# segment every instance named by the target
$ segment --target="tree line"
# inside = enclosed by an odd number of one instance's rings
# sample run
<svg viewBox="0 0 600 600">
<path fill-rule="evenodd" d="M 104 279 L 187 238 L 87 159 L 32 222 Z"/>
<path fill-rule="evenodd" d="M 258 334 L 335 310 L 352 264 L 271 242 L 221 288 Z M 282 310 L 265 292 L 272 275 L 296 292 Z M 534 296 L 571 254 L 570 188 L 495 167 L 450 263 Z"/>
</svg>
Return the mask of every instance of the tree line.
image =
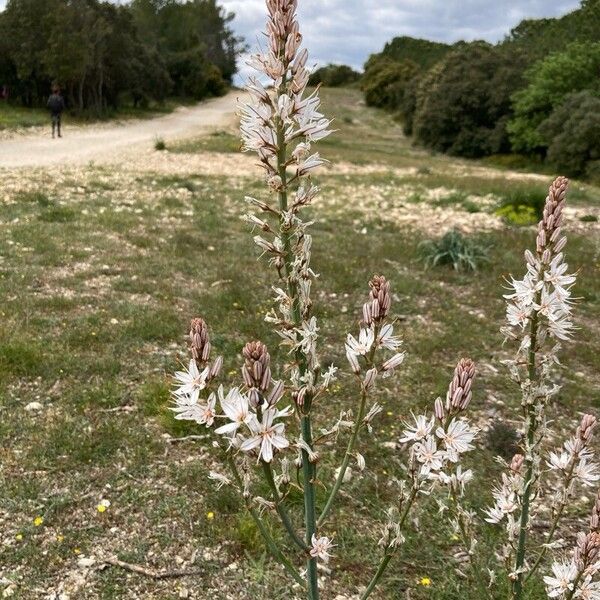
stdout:
<svg viewBox="0 0 600 600">
<path fill-rule="evenodd" d="M 396 38 L 387 44 L 382 52 L 371 56 L 367 62 L 361 83 L 367 104 L 388 109 L 399 114 L 406 133 L 413 136 L 416 142 L 437 151 L 468 157 L 513 153 L 535 158 L 572 176 L 585 176 L 600 180 L 600 0 L 584 0 L 578 9 L 560 18 L 552 19 L 524 20 L 501 42 L 494 45 L 481 41 L 446 44 L 405 37 Z"/>
<path fill-rule="evenodd" d="M 169 95 L 197 99 L 225 93 L 236 70 L 236 57 L 242 49 L 242 40 L 234 35 L 229 27 L 234 15 L 225 11 L 215 0 L 135 0 L 122 6 L 98 0 L 8 0 L 5 10 L 0 13 L 0 85 L 9 90 L 11 100 L 30 107 L 43 105 L 53 85 L 60 85 L 69 107 L 77 111 L 98 114 L 117 108 L 125 102 L 138 106 L 154 101 L 163 102 Z"/>
</svg>

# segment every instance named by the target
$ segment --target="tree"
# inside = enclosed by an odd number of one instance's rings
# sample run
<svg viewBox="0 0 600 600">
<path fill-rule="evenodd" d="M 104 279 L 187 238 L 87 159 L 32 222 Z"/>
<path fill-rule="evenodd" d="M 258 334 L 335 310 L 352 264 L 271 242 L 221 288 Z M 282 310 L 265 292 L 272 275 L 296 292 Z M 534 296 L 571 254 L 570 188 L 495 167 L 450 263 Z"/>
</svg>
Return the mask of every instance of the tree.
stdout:
<svg viewBox="0 0 600 600">
<path fill-rule="evenodd" d="M 397 110 L 403 102 L 404 94 L 407 84 L 419 74 L 420 70 L 417 64 L 409 60 L 398 62 L 385 57 L 380 57 L 376 60 L 370 60 L 362 80 L 361 86 L 364 92 L 367 105 L 393 110 Z"/>
<path fill-rule="evenodd" d="M 511 95 L 519 87 L 522 69 L 516 56 L 483 42 L 476 42 L 459 46 L 426 74 L 420 82 L 416 95 L 416 106 L 414 118 L 414 134 L 417 140 L 426 146 L 436 150 L 468 157 L 476 157 L 488 154 L 508 151 L 509 147 L 506 124 L 511 112 Z"/>
<path fill-rule="evenodd" d="M 425 70 L 431 67 L 438 62 L 452 49 L 452 45 L 406 36 L 392 38 L 390 42 L 386 43 L 382 52 L 371 56 L 365 65 L 365 71 L 369 68 L 371 61 L 375 61 L 379 58 L 387 58 L 397 62 L 403 62 L 408 60 Z"/>
<path fill-rule="evenodd" d="M 565 51 L 552 54 L 540 62 L 535 64 L 526 72 L 525 76 L 528 86 L 516 93 L 513 98 L 515 115 L 508 127 L 513 147 L 517 152 L 537 152 L 544 155 L 550 141 L 544 136 L 540 124 L 548 118 L 554 109 L 559 106 L 570 93 L 582 90 L 590 89 L 600 93 L 600 43 L 576 42 L 569 45 Z"/>
<path fill-rule="evenodd" d="M 314 71 L 309 78 L 309 85 L 314 86 L 321 84 L 327 87 L 339 87 L 349 85 L 359 80 L 361 75 L 349 66 L 345 65 L 340 65 L 330 64 Z"/>
<path fill-rule="evenodd" d="M 540 131 L 544 138 L 550 140 L 547 157 L 549 163 L 569 176 L 576 177 L 592 174 L 587 170 L 591 167 L 596 168 L 600 165 L 600 98 L 588 90 L 568 95 L 565 99 L 540 126 Z"/>
</svg>

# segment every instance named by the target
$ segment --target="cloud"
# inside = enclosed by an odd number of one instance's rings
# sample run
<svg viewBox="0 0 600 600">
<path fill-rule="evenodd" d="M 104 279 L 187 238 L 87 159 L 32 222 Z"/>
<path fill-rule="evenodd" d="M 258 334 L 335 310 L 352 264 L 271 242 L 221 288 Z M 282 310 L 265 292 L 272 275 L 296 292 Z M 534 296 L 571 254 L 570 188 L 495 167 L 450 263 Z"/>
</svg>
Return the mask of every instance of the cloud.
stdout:
<svg viewBox="0 0 600 600">
<path fill-rule="evenodd" d="M 550 17 L 561 15 L 580 6 L 578 0 L 321 0 L 299 0 L 299 15 L 306 45 L 310 49 L 312 62 L 321 65 L 331 62 L 348 64 L 359 69 L 371 53 L 382 50 L 384 43 L 397 35 L 406 35 L 446 42 L 465 40 L 483 39 L 493 42 L 500 40 L 523 18 Z M 232 25 L 237 34 L 242 35 L 252 50 L 264 42 L 262 34 L 266 12 L 264 0 L 219 0 L 223 6 L 237 15 Z M 240 68 L 242 77 L 246 69 L 240 60 Z M 0 0 L 0 8 L 4 7 L 6 0 Z"/>
<path fill-rule="evenodd" d="M 299 0 L 299 16 L 306 46 L 310 49 L 312 63 L 321 65 L 331 62 L 348 64 L 359 69 L 371 53 L 380 51 L 385 43 L 395 36 L 406 35 L 446 42 L 480 39 L 495 42 L 501 40 L 521 19 L 559 16 L 580 6 L 577 0 L 451 0 L 353 0 Z M 266 12 L 264 0 L 220 0 L 223 7 L 237 14 L 233 26 L 236 32 L 244 37 L 252 50 L 261 44 Z M 247 71 L 240 60 L 241 76 Z"/>
</svg>

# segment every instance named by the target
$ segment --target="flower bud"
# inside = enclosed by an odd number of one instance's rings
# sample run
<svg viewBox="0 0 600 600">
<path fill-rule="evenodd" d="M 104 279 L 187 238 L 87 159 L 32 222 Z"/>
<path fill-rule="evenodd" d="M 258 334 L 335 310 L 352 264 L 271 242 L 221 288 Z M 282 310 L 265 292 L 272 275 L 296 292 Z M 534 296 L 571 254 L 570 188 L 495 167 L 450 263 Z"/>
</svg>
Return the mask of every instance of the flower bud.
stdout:
<svg viewBox="0 0 600 600">
<path fill-rule="evenodd" d="M 206 322 L 201 318 L 194 318 L 191 322 L 189 337 L 191 343 L 190 347 L 192 356 L 198 365 L 201 366 L 205 365 L 208 361 L 210 356 L 211 346 L 209 339 L 208 328 Z"/>
<path fill-rule="evenodd" d="M 367 371 L 363 382 L 363 386 L 365 390 L 369 390 L 372 386 L 373 385 L 377 375 L 377 370 L 376 368 L 372 368 Z"/>
<path fill-rule="evenodd" d="M 512 459 L 510 465 L 510 470 L 514 472 L 514 473 L 518 473 L 520 472 L 524 462 L 524 456 L 521 454 L 515 454 Z"/>
</svg>

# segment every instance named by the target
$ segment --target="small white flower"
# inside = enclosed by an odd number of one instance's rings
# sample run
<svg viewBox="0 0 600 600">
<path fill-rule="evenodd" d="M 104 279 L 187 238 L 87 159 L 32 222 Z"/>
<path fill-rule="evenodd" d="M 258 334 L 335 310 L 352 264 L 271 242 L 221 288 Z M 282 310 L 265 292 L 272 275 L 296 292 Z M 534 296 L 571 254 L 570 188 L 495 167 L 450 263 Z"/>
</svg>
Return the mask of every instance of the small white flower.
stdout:
<svg viewBox="0 0 600 600">
<path fill-rule="evenodd" d="M 553 577 L 549 576 L 544 576 L 543 580 L 547 587 L 548 598 L 559 598 L 563 596 L 568 592 L 573 591 L 573 583 L 577 575 L 577 567 L 572 561 L 567 563 L 561 563 L 555 562 L 552 566 Z"/>
<path fill-rule="evenodd" d="M 585 487 L 592 487 L 600 478 L 598 471 L 598 466 L 594 463 L 588 463 L 586 459 L 582 457 L 575 469 L 575 475 Z"/>
<path fill-rule="evenodd" d="M 321 537 L 317 538 L 313 533 L 311 541 L 310 555 L 313 557 L 318 558 L 324 562 L 328 562 L 331 556 L 329 551 L 334 545 L 331 540 L 327 537 Z"/>
<path fill-rule="evenodd" d="M 378 337 L 378 346 L 385 348 L 392 351 L 396 351 L 402 344 L 402 340 L 396 336 L 393 335 L 393 326 L 390 324 L 385 324 L 382 328 L 380 333 Z"/>
<path fill-rule="evenodd" d="M 331 364 L 328 368 L 322 375 L 323 380 L 323 384 L 322 384 L 324 388 L 328 388 L 331 383 L 337 379 L 336 375 L 338 368 Z"/>
<path fill-rule="evenodd" d="M 441 426 L 436 429 L 436 435 L 442 440 L 447 451 L 447 456 L 450 461 L 457 462 L 460 454 L 471 450 L 475 447 L 470 443 L 474 440 L 476 432 L 463 420 L 452 419 L 446 431 Z"/>
<path fill-rule="evenodd" d="M 357 356 L 368 354 L 374 342 L 374 333 L 372 328 L 361 328 L 359 335 L 359 339 L 357 340 L 350 334 L 347 335 L 346 348 L 347 352 L 350 352 Z"/>
<path fill-rule="evenodd" d="M 174 393 L 178 395 L 189 395 L 195 392 L 198 392 L 206 387 L 207 383 L 207 380 L 210 370 L 207 366 L 201 373 L 198 368 L 195 360 L 191 359 L 187 370 L 175 372 L 174 377 L 179 386 Z"/>
<path fill-rule="evenodd" d="M 242 424 L 248 424 L 252 417 L 249 408 L 249 404 L 247 396 L 240 393 L 239 388 L 234 388 L 229 391 L 226 397 L 223 397 L 223 389 L 221 385 L 219 389 L 220 404 L 225 415 L 231 422 L 217 428 L 214 433 L 221 434 L 232 434 L 236 432 Z"/>
<path fill-rule="evenodd" d="M 436 443 L 434 437 L 427 437 L 426 439 L 418 443 L 414 447 L 414 454 L 417 461 L 421 463 L 422 466 L 420 471 L 421 475 L 426 476 L 432 471 L 439 471 L 442 467 L 445 453 L 437 449 Z"/>
<path fill-rule="evenodd" d="M 260 423 L 254 414 L 248 424 L 250 429 L 254 435 L 242 442 L 240 449 L 246 453 L 260 446 L 258 458 L 268 463 L 272 461 L 275 450 L 281 450 L 289 447 L 289 442 L 284 435 L 285 427 L 284 423 L 278 423 L 274 424 L 273 421 L 277 416 L 285 416 L 284 412 L 270 408 L 263 411 L 262 420 Z"/>
<path fill-rule="evenodd" d="M 231 480 L 226 476 L 215 471 L 210 470 L 209 475 L 209 479 L 213 480 L 217 482 L 216 487 L 217 490 L 221 489 L 223 486 L 231 484 Z"/>
<path fill-rule="evenodd" d="M 411 425 L 405 423 L 407 429 L 403 431 L 403 436 L 399 441 L 403 443 L 419 441 L 423 439 L 429 435 L 433 429 L 434 425 L 434 420 L 433 416 L 429 421 L 425 415 L 419 415 L 417 416 L 413 415 L 413 417 L 415 424 Z"/>
</svg>

